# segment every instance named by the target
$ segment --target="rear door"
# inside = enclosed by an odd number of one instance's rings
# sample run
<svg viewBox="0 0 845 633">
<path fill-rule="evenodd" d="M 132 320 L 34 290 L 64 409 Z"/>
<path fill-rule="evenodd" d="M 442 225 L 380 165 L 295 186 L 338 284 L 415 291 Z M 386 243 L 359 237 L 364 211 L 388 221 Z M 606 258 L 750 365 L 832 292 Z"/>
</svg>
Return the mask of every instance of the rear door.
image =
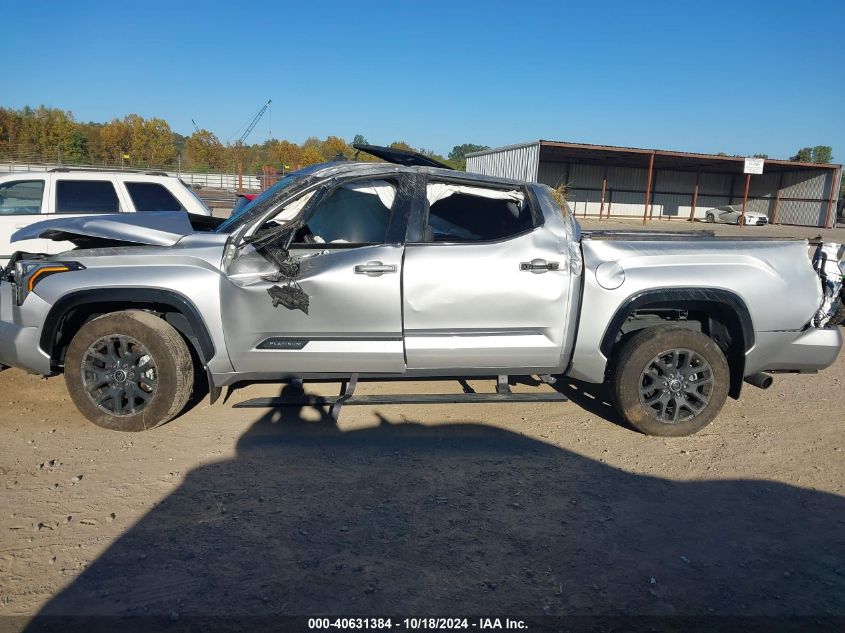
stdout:
<svg viewBox="0 0 845 633">
<path fill-rule="evenodd" d="M 550 231 L 542 229 L 542 212 L 535 208 L 528 191 L 520 187 L 495 188 L 445 179 L 430 180 L 426 188 L 424 222 L 420 240 L 409 231 L 404 263 L 403 292 L 404 331 L 408 369 L 550 368 L 559 366 L 566 327 L 566 312 L 570 274 L 565 261 L 565 245 Z"/>
<path fill-rule="evenodd" d="M 174 196 L 170 190 L 161 183 L 137 180 L 126 178 L 121 183 L 126 190 L 128 198 L 135 212 L 178 211 L 186 211 L 184 205 Z"/>
<path fill-rule="evenodd" d="M 82 177 L 57 174 L 53 181 L 50 195 L 53 202 L 50 218 L 69 217 L 98 214 L 112 214 L 128 211 L 126 201 L 121 198 L 111 175 L 86 174 Z M 46 253 L 58 253 L 75 247 L 72 243 L 47 240 Z"/>
<path fill-rule="evenodd" d="M 34 174 L 23 174 L 18 178 L 0 183 L 0 264 L 5 265 L 14 251 L 44 252 L 47 240 L 37 239 L 11 243 L 10 237 L 18 230 L 46 218 L 44 211 L 47 189 L 47 177 Z"/>
</svg>

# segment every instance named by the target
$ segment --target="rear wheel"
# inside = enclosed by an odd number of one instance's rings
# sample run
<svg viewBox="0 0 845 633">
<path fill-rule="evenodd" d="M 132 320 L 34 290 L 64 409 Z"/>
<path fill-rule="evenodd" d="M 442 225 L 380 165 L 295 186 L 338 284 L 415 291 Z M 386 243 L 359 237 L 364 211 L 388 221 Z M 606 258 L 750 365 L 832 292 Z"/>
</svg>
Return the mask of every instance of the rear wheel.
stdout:
<svg viewBox="0 0 845 633">
<path fill-rule="evenodd" d="M 93 423 L 106 428 L 123 431 L 139 431 L 152 428 L 171 419 L 183 409 L 191 393 L 193 385 L 193 365 L 187 345 L 177 331 L 164 320 L 141 310 L 129 310 L 100 316 L 85 324 L 73 338 L 67 352 L 65 362 L 65 379 L 70 396 L 79 410 Z"/>
<path fill-rule="evenodd" d="M 616 407 L 622 417 L 638 430 L 648 435 L 665 436 L 686 436 L 701 430 L 715 418 L 725 403 L 729 384 L 729 368 L 723 353 L 713 340 L 701 333 L 676 326 L 645 329 L 637 333 L 624 346 L 615 361 L 611 386 Z"/>
</svg>

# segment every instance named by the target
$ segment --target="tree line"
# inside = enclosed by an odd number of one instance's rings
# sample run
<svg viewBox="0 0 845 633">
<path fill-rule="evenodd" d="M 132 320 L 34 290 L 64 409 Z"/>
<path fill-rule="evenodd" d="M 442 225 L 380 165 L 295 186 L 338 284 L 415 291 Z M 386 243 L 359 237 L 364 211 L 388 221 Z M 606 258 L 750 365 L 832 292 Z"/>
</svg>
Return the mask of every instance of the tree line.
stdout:
<svg viewBox="0 0 845 633">
<path fill-rule="evenodd" d="M 205 129 L 198 129 L 188 137 L 174 132 L 166 120 L 130 114 L 106 123 L 78 122 L 70 111 L 42 106 L 37 108 L 27 107 L 18 110 L 0 107 L 0 160 L 142 168 L 155 168 L 233 172 L 241 161 L 245 173 L 258 173 L 265 167 L 282 171 L 290 171 L 314 164 L 329 161 L 341 156 L 351 159 L 357 153 L 352 144 L 367 144 L 366 138 L 359 134 L 348 142 L 336 135 L 321 139 L 312 136 L 300 144 L 282 139 L 271 139 L 260 144 L 242 145 L 221 142 L 215 134 Z M 485 145 L 459 144 L 445 157 L 425 148 L 414 148 L 402 140 L 391 142 L 391 147 L 421 152 L 456 169 L 465 169 L 467 153 L 487 149 Z M 377 160 L 360 152 L 358 160 Z"/>
</svg>

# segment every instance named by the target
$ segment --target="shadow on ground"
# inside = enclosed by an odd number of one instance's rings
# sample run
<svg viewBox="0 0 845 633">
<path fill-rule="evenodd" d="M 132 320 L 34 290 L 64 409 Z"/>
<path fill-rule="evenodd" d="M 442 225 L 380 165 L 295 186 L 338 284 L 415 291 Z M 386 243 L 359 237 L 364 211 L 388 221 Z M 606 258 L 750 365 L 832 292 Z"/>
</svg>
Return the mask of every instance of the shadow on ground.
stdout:
<svg viewBox="0 0 845 633">
<path fill-rule="evenodd" d="M 235 459 L 202 466 L 189 474 L 182 486 L 126 533 L 68 587 L 47 604 L 40 615 L 378 614 L 640 614 L 845 615 L 845 498 L 764 481 L 679 482 L 632 474 L 524 436 L 476 423 L 431 426 L 383 419 L 378 427 L 343 432 L 328 420 L 306 422 L 297 408 L 267 412 L 240 438 Z"/>
</svg>

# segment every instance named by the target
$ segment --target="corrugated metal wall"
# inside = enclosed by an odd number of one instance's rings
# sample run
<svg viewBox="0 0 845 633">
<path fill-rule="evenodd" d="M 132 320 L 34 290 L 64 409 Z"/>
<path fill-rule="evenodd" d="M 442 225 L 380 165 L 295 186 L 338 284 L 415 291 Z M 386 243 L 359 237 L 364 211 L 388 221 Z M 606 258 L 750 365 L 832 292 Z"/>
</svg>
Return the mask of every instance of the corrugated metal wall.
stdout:
<svg viewBox="0 0 845 633">
<path fill-rule="evenodd" d="M 537 182 L 540 145 L 538 141 L 533 143 L 511 146 L 467 158 L 467 172 L 521 180 L 529 182 Z"/>
<path fill-rule="evenodd" d="M 606 177 L 604 215 L 643 217 L 648 168 L 600 166 L 588 164 L 540 161 L 540 142 L 505 147 L 467 158 L 467 168 L 469 172 L 543 183 L 554 187 L 567 182 L 570 188 L 570 204 L 578 216 L 600 215 L 602 180 Z M 770 220 L 780 223 L 823 227 L 827 214 L 831 183 L 836 174 L 832 168 L 781 172 L 769 171 L 751 178 L 747 211 L 766 213 Z M 698 173 L 655 168 L 653 177 L 650 218 L 689 218 L 696 179 L 700 188 L 694 216 L 702 220 L 710 208 L 732 204 L 741 204 L 744 194 L 745 174 L 717 173 Z M 839 182 L 834 182 L 834 200 L 838 196 Z"/>
<path fill-rule="evenodd" d="M 647 169 L 576 164 L 541 162 L 538 171 L 538 182 L 554 186 L 562 182 L 570 183 L 570 203 L 578 216 L 598 215 L 601 208 L 601 191 L 603 175 L 607 178 L 604 214 L 612 216 L 642 217 L 644 209 Z M 822 173 L 803 170 L 795 172 L 774 172 L 752 176 L 747 210 L 765 214 L 779 223 L 815 226 L 822 226 L 826 218 L 831 179 L 835 176 L 832 169 Z M 653 218 L 689 218 L 692 207 L 692 198 L 697 174 L 655 168 L 649 216 Z M 700 173 L 699 178 L 699 193 L 694 216 L 702 220 L 710 208 L 731 204 L 742 204 L 745 182 L 744 175 Z M 776 196 L 781 177 L 783 184 L 775 218 Z"/>
</svg>

